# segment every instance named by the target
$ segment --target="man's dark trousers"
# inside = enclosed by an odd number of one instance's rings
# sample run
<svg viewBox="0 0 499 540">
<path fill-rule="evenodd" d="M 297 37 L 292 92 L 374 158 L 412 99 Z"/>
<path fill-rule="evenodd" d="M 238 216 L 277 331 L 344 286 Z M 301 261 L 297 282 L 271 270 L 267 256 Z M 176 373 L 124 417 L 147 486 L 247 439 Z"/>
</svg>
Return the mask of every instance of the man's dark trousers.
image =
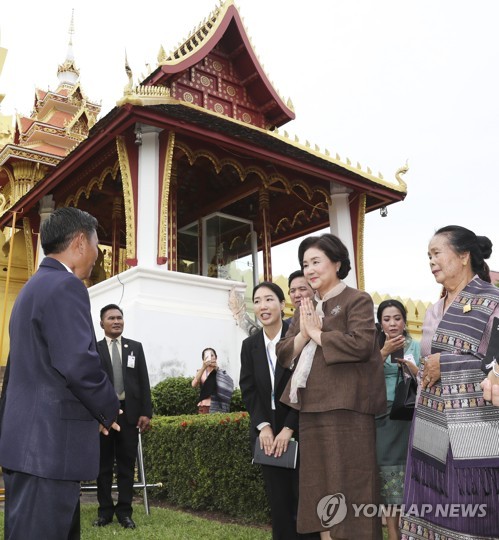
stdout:
<svg viewBox="0 0 499 540">
<path fill-rule="evenodd" d="M 97 480 L 98 488 L 99 516 L 110 520 L 115 513 L 118 519 L 132 516 L 132 507 L 135 461 L 136 461 L 138 440 L 138 427 L 127 422 L 125 411 L 126 404 L 121 401 L 122 414 L 117 418 L 121 429 L 120 431 L 111 430 L 108 436 L 100 435 L 100 472 Z M 117 482 L 119 494 L 116 506 L 114 506 L 111 490 L 115 462 L 116 462 Z"/>
<path fill-rule="evenodd" d="M 55 480 L 47 479 L 4 469 L 3 474 L 6 488 L 9 493 L 16 493 L 20 494 L 15 499 L 15 508 L 11 498 L 7 497 L 5 503 L 5 521 L 6 527 L 4 533 L 4 540 L 38 540 L 42 538 L 53 540 L 80 540 L 80 482 Z M 54 512 L 54 508 L 58 508 L 59 512 Z M 36 529 L 36 537 L 32 534 Z"/>
</svg>

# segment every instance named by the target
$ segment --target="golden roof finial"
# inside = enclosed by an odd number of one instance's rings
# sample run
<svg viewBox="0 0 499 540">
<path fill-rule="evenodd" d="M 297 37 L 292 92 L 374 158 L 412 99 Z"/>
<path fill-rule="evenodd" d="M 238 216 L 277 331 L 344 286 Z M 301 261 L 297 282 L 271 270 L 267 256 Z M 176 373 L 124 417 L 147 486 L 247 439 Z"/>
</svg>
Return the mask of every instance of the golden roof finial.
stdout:
<svg viewBox="0 0 499 540">
<path fill-rule="evenodd" d="M 63 64 L 58 66 L 58 78 L 62 84 L 66 83 L 67 84 L 75 85 L 79 77 L 79 71 L 76 67 L 74 59 L 73 46 L 73 42 L 72 38 L 75 32 L 74 17 L 74 9 L 73 7 L 69 29 L 69 40 L 66 58 Z"/>
<path fill-rule="evenodd" d="M 74 26 L 74 8 L 72 8 L 72 12 L 69 30 L 69 34 L 70 36 L 69 41 L 69 45 L 72 46 L 72 37 L 75 31 Z"/>
</svg>

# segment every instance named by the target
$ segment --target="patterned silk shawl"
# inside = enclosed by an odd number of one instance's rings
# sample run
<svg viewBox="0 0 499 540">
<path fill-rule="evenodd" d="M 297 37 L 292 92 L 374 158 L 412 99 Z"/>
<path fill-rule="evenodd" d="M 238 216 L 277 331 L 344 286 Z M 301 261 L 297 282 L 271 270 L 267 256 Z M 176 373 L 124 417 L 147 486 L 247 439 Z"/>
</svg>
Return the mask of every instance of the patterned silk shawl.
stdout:
<svg viewBox="0 0 499 540">
<path fill-rule="evenodd" d="M 475 276 L 472 280 L 459 294 L 443 316 L 432 338 L 431 353 L 440 353 L 441 380 L 430 389 L 420 389 L 415 417 L 412 455 L 415 460 L 419 460 L 442 471 L 445 467 L 449 444 L 456 467 L 499 467 L 499 409 L 484 401 L 480 384 L 484 377 L 478 352 L 485 347 L 480 345 L 490 318 L 499 303 L 499 289 Z"/>
</svg>

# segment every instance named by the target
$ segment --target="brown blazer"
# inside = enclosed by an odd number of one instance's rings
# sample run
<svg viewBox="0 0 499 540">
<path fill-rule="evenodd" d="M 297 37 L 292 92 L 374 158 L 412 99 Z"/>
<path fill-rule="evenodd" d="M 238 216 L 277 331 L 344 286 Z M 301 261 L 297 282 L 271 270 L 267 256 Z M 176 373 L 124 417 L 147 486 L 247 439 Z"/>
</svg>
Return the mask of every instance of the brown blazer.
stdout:
<svg viewBox="0 0 499 540">
<path fill-rule="evenodd" d="M 340 294 L 323 303 L 324 316 L 321 339 L 322 345 L 317 347 L 306 387 L 298 390 L 298 404 L 289 403 L 290 380 L 280 400 L 302 412 L 321 412 L 339 409 L 347 409 L 362 413 L 375 415 L 386 412 L 386 393 L 382 359 L 376 337 L 373 302 L 369 294 L 347 286 Z M 294 336 L 299 333 L 300 322 L 298 309 L 286 337 L 277 344 L 278 361 L 285 367 L 290 367 L 293 362 Z"/>
</svg>

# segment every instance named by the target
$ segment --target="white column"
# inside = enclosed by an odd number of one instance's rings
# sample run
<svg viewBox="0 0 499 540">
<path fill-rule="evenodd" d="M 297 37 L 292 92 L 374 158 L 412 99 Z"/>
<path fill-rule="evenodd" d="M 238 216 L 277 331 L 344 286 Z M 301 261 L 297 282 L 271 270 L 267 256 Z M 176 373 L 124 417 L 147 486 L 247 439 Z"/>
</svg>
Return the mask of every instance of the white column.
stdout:
<svg viewBox="0 0 499 540">
<path fill-rule="evenodd" d="M 356 268 L 355 254 L 353 238 L 351 216 L 350 212 L 349 197 L 350 189 L 333 183 L 331 186 L 331 195 L 332 203 L 329 209 L 330 230 L 332 234 L 338 236 L 348 249 L 350 258 L 351 269 L 348 275 L 344 280 L 346 284 L 352 287 L 357 287 Z"/>
<path fill-rule="evenodd" d="M 151 126 L 141 125 L 142 136 L 138 159 L 138 199 L 137 226 L 137 259 L 139 267 L 154 268 L 165 268 L 157 264 L 159 215 L 158 211 L 159 189 L 159 135 L 160 129 Z"/>
<path fill-rule="evenodd" d="M 45 196 L 40 200 L 39 204 L 40 226 L 39 232 L 42 224 L 54 211 L 55 207 L 55 203 L 53 199 L 53 195 L 50 194 Z M 41 261 L 43 260 L 44 256 L 43 250 L 41 246 L 40 236 L 37 242 L 37 255 L 36 253 L 37 268 L 33 269 L 36 271 Z"/>
</svg>

